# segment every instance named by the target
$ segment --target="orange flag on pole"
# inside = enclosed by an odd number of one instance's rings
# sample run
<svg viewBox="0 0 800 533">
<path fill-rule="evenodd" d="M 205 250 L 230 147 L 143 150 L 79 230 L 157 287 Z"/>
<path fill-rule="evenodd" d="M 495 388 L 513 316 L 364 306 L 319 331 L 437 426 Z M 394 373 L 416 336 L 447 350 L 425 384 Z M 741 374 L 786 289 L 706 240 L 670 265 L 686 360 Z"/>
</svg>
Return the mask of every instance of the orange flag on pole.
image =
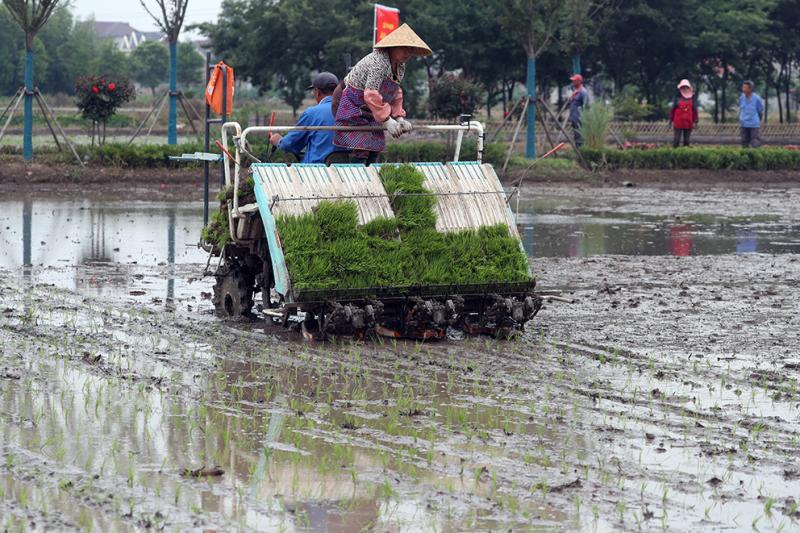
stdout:
<svg viewBox="0 0 800 533">
<path fill-rule="evenodd" d="M 399 27 L 400 23 L 399 9 L 375 3 L 374 6 L 374 27 L 373 44 L 376 44 L 390 33 Z"/>
</svg>

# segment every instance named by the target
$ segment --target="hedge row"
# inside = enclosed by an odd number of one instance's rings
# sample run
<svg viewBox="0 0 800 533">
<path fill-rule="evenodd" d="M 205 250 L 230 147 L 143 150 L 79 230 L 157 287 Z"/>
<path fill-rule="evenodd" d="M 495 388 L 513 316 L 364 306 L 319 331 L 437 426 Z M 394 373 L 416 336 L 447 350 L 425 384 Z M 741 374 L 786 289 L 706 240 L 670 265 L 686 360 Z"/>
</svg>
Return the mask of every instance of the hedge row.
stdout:
<svg viewBox="0 0 800 533">
<path fill-rule="evenodd" d="M 108 166 L 142 168 L 173 167 L 185 166 L 187 164 L 169 160 L 169 156 L 174 156 L 203 150 L 202 144 L 197 142 L 178 145 L 150 144 L 132 144 L 109 143 L 102 146 L 78 146 L 79 154 L 93 163 Z M 389 163 L 445 161 L 452 159 L 453 149 L 443 143 L 414 141 L 388 144 L 387 150 L 383 155 L 383 161 Z M 484 161 L 496 165 L 501 165 L 505 155 L 505 147 L 500 144 L 488 144 L 484 151 Z M 476 152 L 475 141 L 464 142 L 461 153 L 464 160 L 474 159 Z M 270 149 L 265 141 L 250 145 L 254 154 L 264 160 Z M 293 156 L 281 151 L 276 151 L 270 161 L 289 163 L 297 161 Z M 211 152 L 218 152 L 217 147 L 212 147 Z"/>
<path fill-rule="evenodd" d="M 720 170 L 800 170 L 800 150 L 793 150 L 782 148 L 743 149 L 739 148 L 701 148 L 697 147 L 670 149 L 669 148 L 617 150 L 613 149 L 599 150 L 585 148 L 581 150 L 584 157 L 591 165 L 598 168 L 619 169 L 697 169 Z"/>
<path fill-rule="evenodd" d="M 387 150 L 383 155 L 384 162 L 395 163 L 448 161 L 453 159 L 454 146 L 449 146 L 444 143 L 435 142 L 411 141 L 409 142 L 387 144 Z M 506 145 L 501 143 L 492 143 L 484 145 L 483 161 L 497 166 L 503 163 L 506 152 Z M 468 161 L 475 159 L 477 152 L 477 145 L 475 139 L 467 139 L 463 142 L 459 159 Z"/>
<path fill-rule="evenodd" d="M 186 167 L 192 163 L 171 161 L 169 156 L 179 156 L 185 153 L 203 152 L 204 148 L 201 142 L 194 142 L 176 145 L 156 144 L 134 144 L 110 143 L 100 146 L 79 146 L 78 150 L 80 155 L 92 163 L 107 166 L 140 168 Z M 251 149 L 257 157 L 265 159 L 270 150 L 266 142 L 251 144 Z M 295 162 L 293 156 L 277 150 L 271 160 L 275 162 Z M 212 145 L 210 152 L 219 153 L 218 147 Z"/>
</svg>

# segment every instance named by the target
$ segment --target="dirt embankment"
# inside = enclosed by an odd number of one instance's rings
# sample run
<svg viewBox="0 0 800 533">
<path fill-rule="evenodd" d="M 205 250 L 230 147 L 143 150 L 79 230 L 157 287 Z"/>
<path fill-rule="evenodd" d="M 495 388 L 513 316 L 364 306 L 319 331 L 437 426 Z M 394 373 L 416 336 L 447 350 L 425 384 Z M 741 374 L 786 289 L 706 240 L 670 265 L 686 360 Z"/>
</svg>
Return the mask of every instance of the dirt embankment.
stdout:
<svg viewBox="0 0 800 533">
<path fill-rule="evenodd" d="M 0 196 L 13 195 L 16 199 L 22 196 L 75 197 L 102 198 L 123 196 L 146 200 L 178 200 L 188 198 L 202 198 L 203 184 L 203 168 L 198 165 L 189 165 L 185 168 L 131 168 L 88 166 L 82 168 L 72 164 L 11 161 L 0 161 Z M 218 189 L 219 171 L 215 167 L 210 174 L 210 189 L 214 195 Z"/>
<path fill-rule="evenodd" d="M 800 186 L 800 171 L 717 171 L 697 169 L 671 170 L 605 170 L 592 173 L 583 171 L 539 172 L 535 170 L 510 169 L 501 180 L 509 185 L 524 175 L 525 183 L 577 183 L 602 186 L 645 186 L 659 187 L 666 186 L 695 187 L 709 184 L 730 186 L 736 188 L 764 185 Z M 83 168 L 71 163 L 59 162 L 36 162 L 28 163 L 12 158 L 0 161 L 0 192 L 4 187 L 26 188 L 32 185 L 38 187 L 42 184 L 65 184 L 90 185 L 110 183 L 119 186 L 131 186 L 155 184 L 202 184 L 202 166 L 189 164 L 181 168 L 123 168 L 91 165 Z M 218 178 L 218 170 L 215 166 L 211 173 L 212 187 Z"/>
</svg>

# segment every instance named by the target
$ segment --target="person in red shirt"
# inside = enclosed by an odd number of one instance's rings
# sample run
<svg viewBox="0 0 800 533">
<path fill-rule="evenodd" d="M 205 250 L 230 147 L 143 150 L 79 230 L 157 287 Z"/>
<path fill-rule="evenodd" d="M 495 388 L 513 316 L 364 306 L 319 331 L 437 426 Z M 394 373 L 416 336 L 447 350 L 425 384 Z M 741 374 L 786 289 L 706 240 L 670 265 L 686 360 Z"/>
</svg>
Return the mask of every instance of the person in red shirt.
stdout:
<svg viewBox="0 0 800 533">
<path fill-rule="evenodd" d="M 680 144 L 682 136 L 684 146 L 690 146 L 690 138 L 692 130 L 698 123 L 699 119 L 696 99 L 691 84 L 687 79 L 684 79 L 677 85 L 680 95 L 674 98 L 670 114 L 670 119 L 673 124 L 674 130 L 673 147 L 677 148 Z"/>
</svg>

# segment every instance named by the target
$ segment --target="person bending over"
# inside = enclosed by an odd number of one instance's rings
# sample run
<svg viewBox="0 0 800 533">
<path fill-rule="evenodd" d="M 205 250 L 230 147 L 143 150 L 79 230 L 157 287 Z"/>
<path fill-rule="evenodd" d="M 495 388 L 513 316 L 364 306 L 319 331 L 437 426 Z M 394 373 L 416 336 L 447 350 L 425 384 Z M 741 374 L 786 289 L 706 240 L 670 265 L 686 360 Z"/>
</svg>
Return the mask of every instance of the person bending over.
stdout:
<svg viewBox="0 0 800 533">
<path fill-rule="evenodd" d="M 358 62 L 339 85 L 334 93 L 333 106 L 337 126 L 384 126 L 386 131 L 395 138 L 411 131 L 412 125 L 404 119 L 406 114 L 403 108 L 403 93 L 400 85 L 405 74 L 406 62 L 414 56 L 426 56 L 433 53 L 428 46 L 407 24 L 403 24 L 376 44 L 373 51 Z M 334 145 L 340 148 L 350 150 L 350 162 L 369 164 L 376 162 L 379 154 L 386 149 L 384 130 L 372 131 L 341 131 L 335 132 Z"/>
</svg>

